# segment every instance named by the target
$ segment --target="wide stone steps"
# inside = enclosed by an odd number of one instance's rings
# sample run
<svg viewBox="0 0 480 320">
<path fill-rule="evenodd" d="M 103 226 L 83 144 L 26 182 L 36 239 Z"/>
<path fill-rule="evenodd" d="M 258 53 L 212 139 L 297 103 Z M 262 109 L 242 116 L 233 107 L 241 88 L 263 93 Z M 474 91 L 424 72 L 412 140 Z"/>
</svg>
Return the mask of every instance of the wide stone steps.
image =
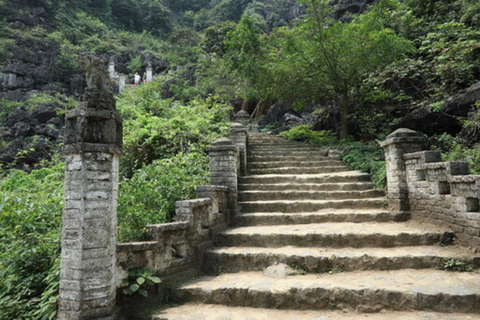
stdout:
<svg viewBox="0 0 480 320">
<path fill-rule="evenodd" d="M 354 209 L 350 210 L 342 209 L 326 210 L 318 212 L 297 212 L 293 213 L 275 212 L 264 212 L 248 213 L 239 215 L 238 218 L 239 225 L 245 226 L 264 225 L 290 225 L 315 223 L 338 222 L 351 222 L 355 223 L 372 222 L 381 222 L 404 221 L 408 219 L 408 215 L 396 212 L 391 212 L 384 210 L 376 210 L 372 209 L 368 210 L 364 210 Z"/>
<path fill-rule="evenodd" d="M 390 222 L 380 223 L 328 223 L 292 225 L 254 226 L 234 228 L 218 234 L 217 238 L 218 244 L 222 246 L 265 247 L 281 247 L 286 246 L 309 247 L 328 247 L 335 248 L 350 247 L 354 248 L 369 247 L 377 247 L 381 248 L 422 245 L 432 245 L 441 243 L 444 235 L 444 230 L 433 226 L 414 224 L 409 222 L 403 223 Z"/>
<path fill-rule="evenodd" d="M 342 183 L 365 182 L 369 182 L 370 178 L 368 174 L 357 171 L 344 171 L 346 172 L 319 174 L 275 174 L 253 175 L 244 176 L 239 178 L 239 184 L 266 184 L 289 183 Z"/>
<path fill-rule="evenodd" d="M 351 170 L 347 167 L 343 165 L 341 166 L 328 166 L 306 167 L 290 167 L 272 168 L 250 169 L 248 170 L 250 174 L 254 175 L 269 174 L 317 174 L 337 172 L 343 172 Z"/>
<path fill-rule="evenodd" d="M 328 159 L 317 161 L 312 161 L 309 159 L 305 161 L 282 161 L 260 162 L 252 162 L 248 163 L 249 168 L 252 169 L 276 168 L 289 167 L 300 167 L 305 168 L 309 167 L 328 166 L 341 166 L 346 167 L 344 163 L 340 160 L 334 160 Z"/>
<path fill-rule="evenodd" d="M 209 274 L 248 271 L 261 271 L 277 263 L 283 263 L 307 273 L 315 273 L 332 272 L 332 270 L 345 271 L 368 270 L 382 270 L 417 269 L 431 268 L 437 269 L 450 259 L 456 259 L 475 267 L 480 267 L 480 256 L 473 256 L 469 250 L 455 246 L 442 247 L 443 246 L 424 246 L 384 248 L 328 248 L 306 247 L 294 247 L 290 246 L 277 248 L 253 247 L 226 247 L 213 249 L 207 252 L 205 269 Z"/>
<path fill-rule="evenodd" d="M 241 201 L 253 201 L 286 200 L 300 200 L 304 199 L 313 200 L 330 200 L 353 199 L 360 199 L 380 197 L 384 196 L 384 192 L 380 190 L 375 190 L 354 191 L 299 191 L 295 190 L 275 191 L 260 191 L 256 190 L 252 191 L 242 191 L 238 193 L 239 199 Z"/>
<path fill-rule="evenodd" d="M 405 269 L 389 271 L 359 271 L 334 274 L 312 274 L 291 276 L 279 279 L 265 276 L 262 272 L 244 272 L 223 274 L 215 277 L 207 276 L 194 280 L 172 291 L 174 298 L 185 301 L 232 306 L 243 306 L 263 308 L 288 309 L 351 309 L 359 311 L 376 312 L 386 309 L 399 311 L 420 310 L 444 312 L 480 313 L 480 276 L 475 273 L 454 273 L 430 269 L 424 270 Z"/>
<path fill-rule="evenodd" d="M 248 320 L 379 319 L 401 320 L 408 319 L 480 319 L 480 271 L 459 273 L 439 270 L 447 261 L 461 261 L 475 268 L 480 268 L 480 256 L 466 249 L 451 244 L 454 235 L 447 229 L 414 221 L 406 221 L 411 217 L 406 213 L 385 209 L 386 199 L 383 191 L 375 190 L 368 174 L 349 170 L 337 156 L 339 151 L 284 140 L 278 137 L 255 134 L 249 137 L 247 176 L 239 177 L 237 227 L 218 233 L 216 239 L 216 247 L 205 252 L 203 271 L 217 276 L 204 276 L 173 288 L 171 293 L 174 300 L 189 304 L 157 312 L 152 319 L 161 320 L 239 319 Z M 277 264 L 285 264 L 293 268 L 294 274 L 275 277 L 263 271 Z"/>
<path fill-rule="evenodd" d="M 247 201 L 237 202 L 243 213 L 264 212 L 313 212 L 328 209 L 382 209 L 385 205 L 385 198 L 380 198 L 347 199 L 341 200 L 277 200 Z"/>
<path fill-rule="evenodd" d="M 427 312 L 421 311 L 399 312 L 386 312 L 378 313 L 360 314 L 353 312 L 322 310 L 281 310 L 261 308 L 236 307 L 208 304 L 189 303 L 179 306 L 172 307 L 165 310 L 157 311 L 151 320 L 228 320 L 296 320 L 357 320 L 361 319 L 374 320 L 383 320 L 387 319 L 392 320 L 469 320 L 476 319 L 477 315 L 471 314 Z"/>
</svg>

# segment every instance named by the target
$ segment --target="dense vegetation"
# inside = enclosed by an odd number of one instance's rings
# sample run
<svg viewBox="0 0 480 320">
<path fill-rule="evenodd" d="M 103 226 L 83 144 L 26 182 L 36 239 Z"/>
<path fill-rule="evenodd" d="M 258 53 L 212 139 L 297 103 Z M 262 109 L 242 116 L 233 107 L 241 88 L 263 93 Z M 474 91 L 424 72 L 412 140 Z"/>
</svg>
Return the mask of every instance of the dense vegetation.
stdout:
<svg viewBox="0 0 480 320">
<path fill-rule="evenodd" d="M 126 92 L 118 101 L 118 111 L 124 116 L 124 152 L 118 202 L 118 241 L 142 240 L 149 236 L 144 229 L 145 224 L 169 221 L 173 215 L 175 201 L 193 197 L 195 185 L 208 183 L 208 159 L 205 147 L 218 137 L 224 135 L 228 126 L 225 120 L 231 109 L 212 98 L 184 103 L 158 99 L 158 92 L 162 82 L 153 82 Z M 0 179 L 0 319 L 50 319 L 55 316 L 58 291 L 61 218 L 63 202 L 64 163 L 57 156 L 50 164 L 44 163 L 46 167 L 28 172 L 20 170 L 11 170 Z"/>
<path fill-rule="evenodd" d="M 314 131 L 310 125 L 297 126 L 283 134 L 286 138 L 324 144 L 342 144 L 352 152 L 344 160 L 353 167 L 372 173 L 375 184 L 380 187 L 384 184 L 385 169 L 381 151 L 373 141 L 383 139 L 392 129 L 400 117 L 417 108 L 443 113 L 442 107 L 447 99 L 480 79 L 480 4 L 475 0 L 404 0 L 383 0 L 363 14 L 336 21 L 326 0 L 299 0 L 306 15 L 291 16 L 291 0 L 248 1 L 220 0 L 179 1 L 119 0 L 98 1 L 88 0 L 23 0 L 15 2 L 0 0 L 0 66 L 5 66 L 12 55 L 8 48 L 25 40 L 38 40 L 53 44 L 57 51 L 50 72 L 51 80 L 66 92 L 71 76 L 79 71 L 74 59 L 84 49 L 105 57 L 114 56 L 126 58 L 129 75 L 145 67 L 145 52 L 167 63 L 164 71 L 155 82 L 129 90 L 118 98 L 118 109 L 124 119 L 125 154 L 122 160 L 119 199 L 119 240 L 124 241 L 148 238 L 143 225 L 171 220 L 175 200 L 191 197 L 194 185 L 208 182 L 206 146 L 225 132 L 230 105 L 242 106 L 260 117 L 274 102 L 281 101 L 299 110 L 309 110 L 329 123 L 329 127 Z M 51 159 L 33 171 L 4 170 L 0 179 L 0 319 L 50 319 L 55 316 L 59 268 L 59 240 L 62 204 L 63 163 L 60 154 L 52 152 Z M 433 139 L 434 148 L 442 151 L 447 160 L 467 159 L 475 172 L 480 173 L 480 118 L 477 105 L 472 108 L 470 117 L 461 119 L 462 135 L 442 134 Z M 0 101 L 0 121 L 4 120 L 8 112 L 21 105 L 29 109 L 40 103 L 57 103 L 59 115 L 76 104 L 64 93 L 50 94 L 40 93 L 22 102 Z M 39 21 L 17 27 L 15 22 L 35 19 L 29 9 L 41 6 L 48 13 Z"/>
</svg>

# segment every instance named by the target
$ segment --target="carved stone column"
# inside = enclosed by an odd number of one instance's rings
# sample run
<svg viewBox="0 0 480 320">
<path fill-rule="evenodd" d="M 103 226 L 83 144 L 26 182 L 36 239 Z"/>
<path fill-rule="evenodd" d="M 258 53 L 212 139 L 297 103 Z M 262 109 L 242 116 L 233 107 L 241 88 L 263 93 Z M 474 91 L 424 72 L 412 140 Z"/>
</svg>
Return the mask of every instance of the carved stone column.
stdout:
<svg viewBox="0 0 480 320">
<path fill-rule="evenodd" d="M 389 208 L 394 211 L 409 211 L 409 206 L 407 180 L 405 161 L 403 156 L 405 154 L 420 151 L 424 149 L 426 144 L 426 139 L 423 134 L 417 132 L 409 129 L 399 129 L 387 136 L 387 139 L 379 144 L 384 148 L 386 161 L 387 181 L 387 195 Z"/>
<path fill-rule="evenodd" d="M 117 203 L 119 158 L 122 145 L 122 121 L 115 108 L 115 101 L 112 94 L 95 88 L 88 88 L 81 99 L 80 107 L 67 113 L 66 117 L 65 146 L 66 159 L 65 178 L 64 210 L 63 214 L 60 292 L 58 319 L 62 320 L 107 319 L 114 319 L 116 288 L 115 274 L 116 256 Z"/>
</svg>

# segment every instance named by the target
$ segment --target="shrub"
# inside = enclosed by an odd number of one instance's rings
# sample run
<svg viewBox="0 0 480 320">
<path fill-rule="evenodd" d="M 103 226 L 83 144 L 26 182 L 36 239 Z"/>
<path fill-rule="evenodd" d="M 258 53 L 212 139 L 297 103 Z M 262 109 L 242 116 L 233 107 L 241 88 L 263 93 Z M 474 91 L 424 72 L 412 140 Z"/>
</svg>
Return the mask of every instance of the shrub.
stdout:
<svg viewBox="0 0 480 320">
<path fill-rule="evenodd" d="M 35 170 L 29 173 L 18 170 L 14 170 L 8 175 L 0 179 L 0 319 L 53 319 L 56 312 L 56 304 L 58 293 L 60 241 L 60 233 L 63 192 L 63 163 L 58 163 L 52 167 Z"/>
<path fill-rule="evenodd" d="M 195 186 L 208 183 L 208 158 L 205 154 L 195 153 L 181 153 L 171 158 L 157 160 L 137 171 L 131 179 L 122 180 L 119 190 L 118 211 L 119 224 L 118 235 L 120 241 L 144 240 L 149 236 L 146 232 L 144 225 L 170 222 L 175 212 L 175 201 L 189 199 L 194 196 Z"/>
<path fill-rule="evenodd" d="M 311 130 L 309 125 L 298 125 L 293 127 L 287 131 L 280 133 L 283 138 L 290 140 L 313 143 L 322 145 L 333 144 L 336 140 L 334 133 L 326 130 L 318 131 Z"/>
<path fill-rule="evenodd" d="M 355 170 L 359 170 L 370 174 L 372 181 L 376 188 L 383 189 L 386 185 L 386 165 L 384 159 L 384 153 L 382 148 L 376 144 L 365 144 L 359 142 L 351 143 L 346 145 L 350 151 L 343 156 L 343 161 L 350 167 Z"/>
</svg>

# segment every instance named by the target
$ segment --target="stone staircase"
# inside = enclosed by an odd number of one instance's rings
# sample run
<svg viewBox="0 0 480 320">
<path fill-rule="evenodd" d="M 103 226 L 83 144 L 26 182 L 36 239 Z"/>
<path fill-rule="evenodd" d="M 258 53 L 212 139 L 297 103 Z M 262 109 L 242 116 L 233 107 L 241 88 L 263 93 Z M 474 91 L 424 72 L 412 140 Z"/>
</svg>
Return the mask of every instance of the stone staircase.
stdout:
<svg viewBox="0 0 480 320">
<path fill-rule="evenodd" d="M 458 259 L 478 268 L 480 259 L 465 248 L 450 245 L 451 235 L 448 230 L 408 220 L 407 215 L 389 212 L 385 206 L 384 193 L 373 188 L 368 175 L 347 168 L 333 150 L 286 141 L 274 136 L 254 135 L 249 138 L 248 175 L 241 177 L 239 183 L 239 205 L 241 214 L 238 218 L 238 227 L 230 229 L 218 235 L 216 247 L 206 253 L 204 269 L 207 275 L 190 281 L 172 289 L 175 300 L 186 304 L 156 312 L 152 319 L 340 319 L 480 319 L 480 274 L 476 272 L 451 272 L 439 270 L 439 266 L 451 259 Z"/>
</svg>

